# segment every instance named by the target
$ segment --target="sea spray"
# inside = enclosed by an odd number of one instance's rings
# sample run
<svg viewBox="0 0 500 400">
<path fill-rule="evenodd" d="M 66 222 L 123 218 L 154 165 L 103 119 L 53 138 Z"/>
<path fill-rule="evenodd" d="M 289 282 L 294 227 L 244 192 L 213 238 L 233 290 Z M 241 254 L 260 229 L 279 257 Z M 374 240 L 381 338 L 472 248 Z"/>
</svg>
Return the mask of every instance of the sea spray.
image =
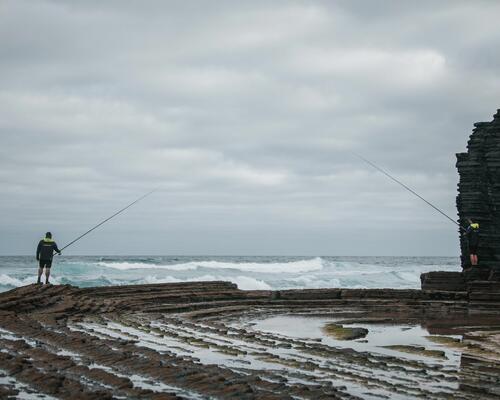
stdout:
<svg viewBox="0 0 500 400">
<path fill-rule="evenodd" d="M 214 269 L 232 269 L 249 272 L 272 273 L 297 273 L 321 270 L 323 267 L 323 261 L 321 257 L 317 257 L 312 259 L 279 263 L 270 262 L 268 263 L 246 262 L 235 262 L 205 261 L 196 261 L 179 264 L 165 264 L 124 262 L 99 262 L 98 265 L 121 270 L 138 269 L 164 269 L 177 271 L 194 270 L 203 268 Z"/>
<path fill-rule="evenodd" d="M 420 273 L 436 270 L 449 271 L 460 271 L 459 260 L 455 257 L 296 257 L 198 256 L 114 256 L 99 257 L 63 256 L 56 259 L 52 268 L 53 284 L 69 284 L 82 287 L 136 284 L 206 281 L 220 280 L 233 282 L 240 288 L 246 290 L 275 290 L 301 288 L 383 288 L 416 289 L 420 287 Z M 35 282 L 38 267 L 33 257 L 5 257 L 0 257 L 0 292 Z"/>
</svg>

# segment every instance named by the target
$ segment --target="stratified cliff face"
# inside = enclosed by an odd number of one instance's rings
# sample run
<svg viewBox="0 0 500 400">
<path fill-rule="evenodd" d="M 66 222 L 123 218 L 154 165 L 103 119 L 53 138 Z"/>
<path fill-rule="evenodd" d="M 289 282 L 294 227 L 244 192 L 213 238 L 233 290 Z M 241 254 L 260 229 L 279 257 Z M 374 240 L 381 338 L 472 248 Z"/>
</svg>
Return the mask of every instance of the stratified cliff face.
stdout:
<svg viewBox="0 0 500 400">
<path fill-rule="evenodd" d="M 498 110 L 491 122 L 477 122 L 468 143 L 468 152 L 457 154 L 457 167 L 460 178 L 458 186 L 457 207 L 460 220 L 462 226 L 467 226 L 466 218 L 472 218 L 480 224 L 480 243 L 478 251 L 479 265 L 496 269 L 500 268 L 500 110 Z M 460 237 L 462 268 L 468 267 L 470 263 L 466 238 Z"/>
</svg>

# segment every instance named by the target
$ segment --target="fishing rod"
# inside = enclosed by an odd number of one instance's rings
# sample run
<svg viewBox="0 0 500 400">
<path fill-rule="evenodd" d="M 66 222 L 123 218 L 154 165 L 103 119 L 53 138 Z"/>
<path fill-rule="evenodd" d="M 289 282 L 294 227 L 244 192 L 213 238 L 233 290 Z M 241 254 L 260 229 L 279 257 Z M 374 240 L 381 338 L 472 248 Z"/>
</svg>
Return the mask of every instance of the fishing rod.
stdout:
<svg viewBox="0 0 500 400">
<path fill-rule="evenodd" d="M 153 190 L 140 197 L 132 202 L 109 217 L 105 219 L 84 233 L 79 236 L 59 250 L 61 252 L 65 249 L 79 240 L 110 220 L 121 213 L 148 196 L 158 189 L 153 189 Z"/>
<path fill-rule="evenodd" d="M 377 170 L 404 188 L 423 201 L 427 204 L 445 217 L 453 223 L 457 225 L 461 230 L 466 231 L 466 229 L 440 209 L 424 198 L 412 189 L 402 182 L 396 178 L 391 175 L 380 167 L 364 157 L 356 153 L 351 151 L 351 153 Z"/>
</svg>

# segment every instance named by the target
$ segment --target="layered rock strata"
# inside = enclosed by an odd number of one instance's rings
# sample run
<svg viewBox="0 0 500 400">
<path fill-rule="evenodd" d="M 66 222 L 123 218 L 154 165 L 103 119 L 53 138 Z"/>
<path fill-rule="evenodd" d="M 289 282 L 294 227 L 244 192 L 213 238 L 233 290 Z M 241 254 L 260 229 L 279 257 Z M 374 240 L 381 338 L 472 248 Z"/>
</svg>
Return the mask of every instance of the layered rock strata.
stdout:
<svg viewBox="0 0 500 400">
<path fill-rule="evenodd" d="M 240 291 L 234 284 L 222 282 L 169 284 L 91 288 L 81 289 L 69 286 L 28 286 L 0 294 L 0 398 L 13 398 L 32 393 L 39 398 L 80 399 L 342 399 L 418 398 L 435 399 L 492 399 L 500 397 L 500 300 L 477 297 L 474 291 L 446 292 L 441 291 L 334 289 L 270 291 Z M 362 327 L 370 333 L 364 338 L 339 343 L 309 335 L 312 324 L 325 320 L 346 327 Z M 379 336 L 388 340 L 384 328 L 404 337 L 406 331 L 424 332 L 439 344 L 431 348 L 413 343 L 416 338 L 410 335 L 408 342 L 369 343 L 379 329 Z M 277 318 L 286 318 L 280 329 L 264 327 Z"/>
<path fill-rule="evenodd" d="M 500 294 L 498 288 L 500 284 L 500 110 L 498 110 L 491 122 L 479 122 L 474 124 L 474 128 L 467 145 L 468 152 L 457 154 L 457 161 L 456 165 L 459 174 L 458 193 L 456 200 L 460 226 L 460 240 L 462 273 L 454 272 L 443 272 L 439 271 L 421 274 L 421 286 L 423 290 L 468 291 L 481 287 L 488 291 L 472 295 L 489 296 L 496 299 Z M 480 224 L 480 238 L 478 250 L 479 265 L 471 269 L 467 239 L 464 233 L 469 217 Z"/>
<path fill-rule="evenodd" d="M 457 167 L 460 178 L 458 186 L 458 195 L 456 201 L 460 224 L 467 227 L 467 218 L 472 218 L 480 224 L 480 242 L 478 250 L 478 255 L 481 266 L 490 269 L 500 269 L 500 109 L 491 122 L 475 122 L 473 131 L 468 142 L 467 152 L 457 154 Z M 460 239 L 462 265 L 465 268 L 469 266 L 469 256 L 466 238 L 461 234 Z"/>
</svg>

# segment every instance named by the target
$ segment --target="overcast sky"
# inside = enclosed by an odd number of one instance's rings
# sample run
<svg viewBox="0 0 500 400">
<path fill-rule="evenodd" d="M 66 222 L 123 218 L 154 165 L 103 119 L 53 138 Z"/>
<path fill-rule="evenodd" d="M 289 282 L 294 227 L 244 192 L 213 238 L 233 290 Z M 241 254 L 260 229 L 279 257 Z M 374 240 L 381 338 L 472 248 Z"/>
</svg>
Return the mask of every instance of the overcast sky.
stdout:
<svg viewBox="0 0 500 400">
<path fill-rule="evenodd" d="M 500 106 L 500 1 L 216 1 L 0 1 L 0 6 L 0 236 L 0 254 L 31 254 L 44 231 L 51 230 L 60 246 L 144 193 L 158 186 L 158 191 L 67 250 L 66 254 L 459 255 L 457 228 L 418 199 L 349 153 L 354 150 L 382 166 L 454 218 L 457 178 L 455 153 L 464 151 L 474 122 L 489 120 Z"/>
</svg>

